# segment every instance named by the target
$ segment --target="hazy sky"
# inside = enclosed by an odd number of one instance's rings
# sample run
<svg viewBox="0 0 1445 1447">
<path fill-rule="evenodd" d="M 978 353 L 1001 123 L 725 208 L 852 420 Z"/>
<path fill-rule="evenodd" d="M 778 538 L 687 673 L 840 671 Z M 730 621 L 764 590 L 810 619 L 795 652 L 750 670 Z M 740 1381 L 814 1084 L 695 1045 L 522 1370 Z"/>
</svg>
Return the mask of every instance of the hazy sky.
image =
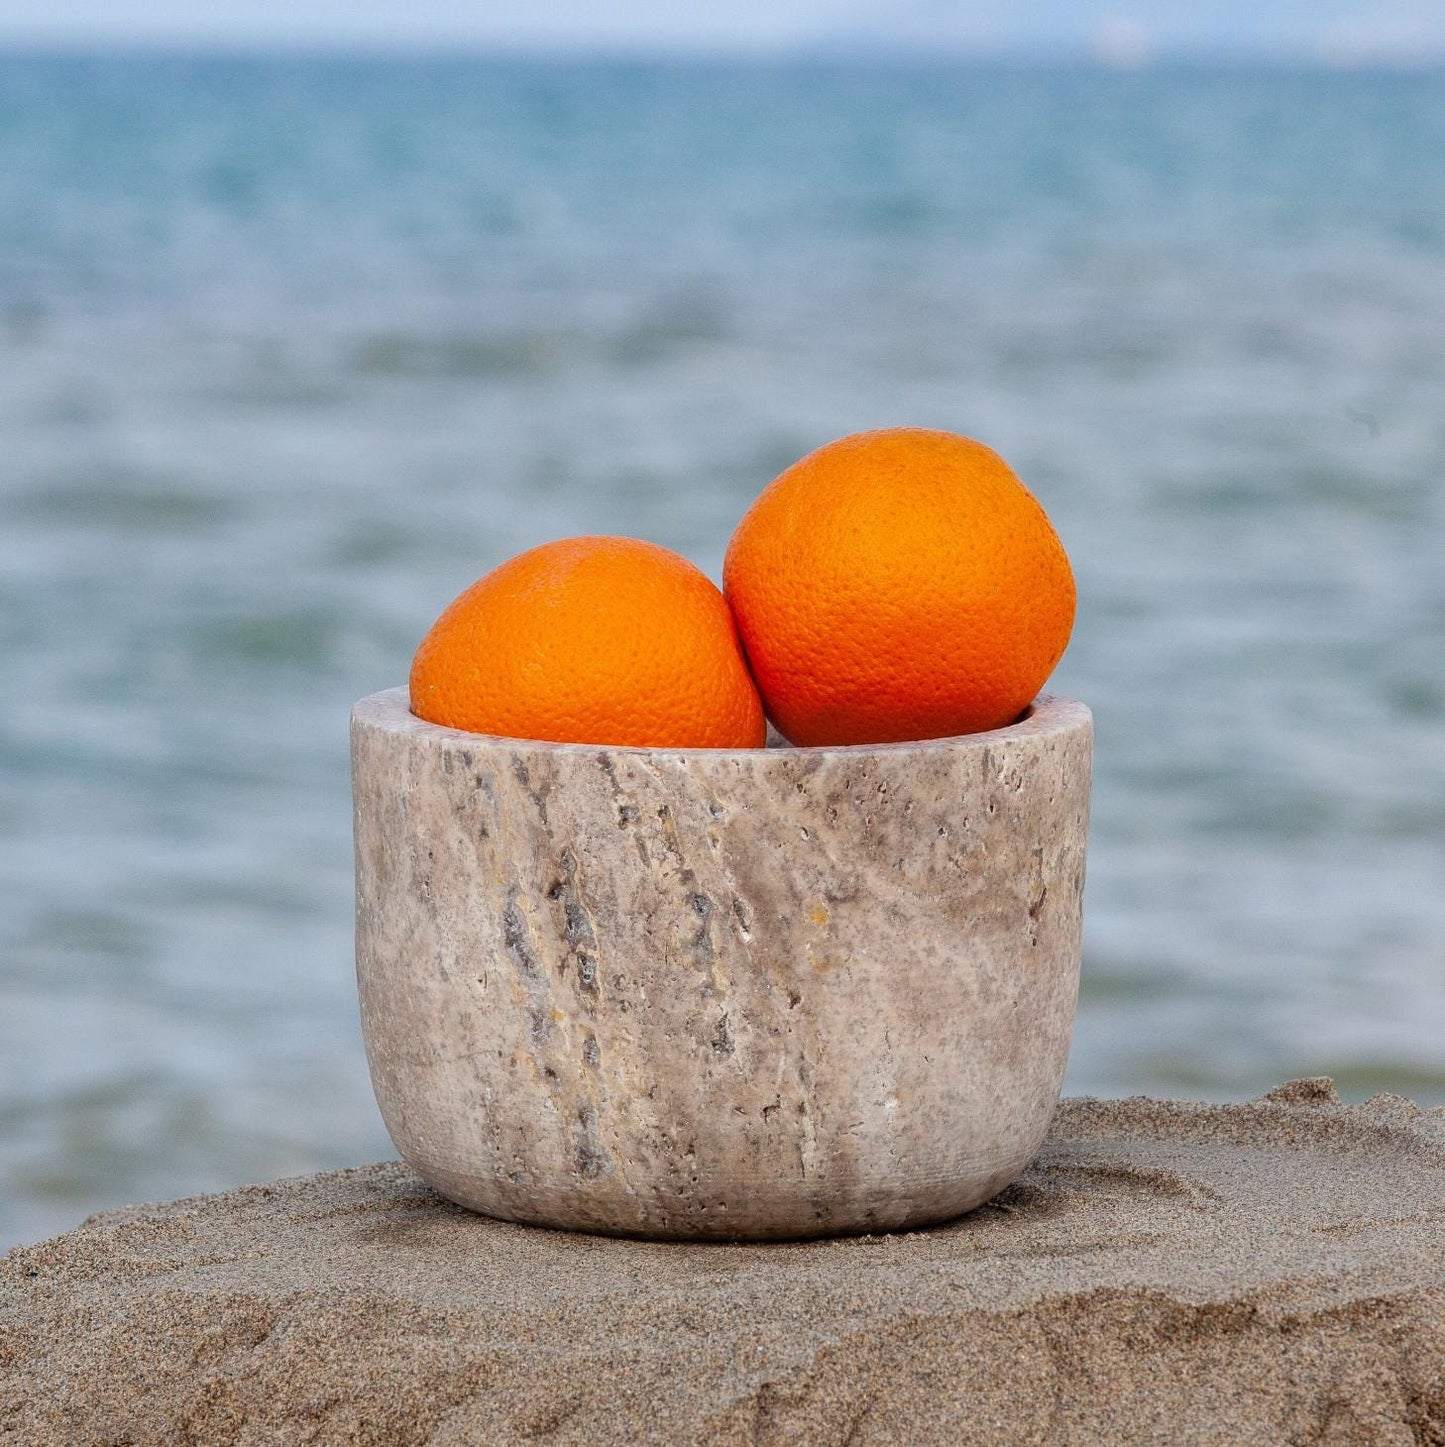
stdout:
<svg viewBox="0 0 1445 1447">
<path fill-rule="evenodd" d="M 1193 47 L 1279 52 L 1341 60 L 1383 58 L 1398 60 L 1445 58 L 1445 0 L 1100 0 L 795 0 L 453 0 L 78 0 L 0 0 L 0 41 L 84 43 L 211 43 L 223 45 L 460 44 L 471 46 L 772 49 L 854 42 L 995 49 L 1022 46 L 1084 48 L 1121 63 L 1144 61 L 1157 51 Z"/>
</svg>

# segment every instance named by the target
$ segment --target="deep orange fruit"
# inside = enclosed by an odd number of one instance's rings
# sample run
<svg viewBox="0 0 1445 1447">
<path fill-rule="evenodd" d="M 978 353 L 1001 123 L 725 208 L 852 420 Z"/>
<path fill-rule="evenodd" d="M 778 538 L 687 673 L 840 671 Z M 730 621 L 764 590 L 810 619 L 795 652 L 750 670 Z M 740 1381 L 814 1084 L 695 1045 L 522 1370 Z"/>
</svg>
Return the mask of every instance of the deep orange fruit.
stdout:
<svg viewBox="0 0 1445 1447">
<path fill-rule="evenodd" d="M 487 734 L 562 742 L 665 747 L 758 747 L 766 739 L 762 706 L 742 655 L 731 614 L 720 590 L 685 558 L 654 544 L 626 538 L 590 536 L 544 544 L 514 557 L 472 585 L 443 612 L 415 653 L 410 676 L 411 710 L 431 723 Z"/>
<path fill-rule="evenodd" d="M 782 733 L 796 745 L 874 743 L 943 737 L 1001 727 L 1019 718 L 1065 652 L 1075 615 L 1075 585 L 1067 556 L 1043 508 L 998 455 L 979 442 L 943 431 L 901 428 L 855 434 L 826 445 L 789 467 L 764 490 L 739 524 L 725 557 L 724 588 L 767 712 Z"/>
</svg>

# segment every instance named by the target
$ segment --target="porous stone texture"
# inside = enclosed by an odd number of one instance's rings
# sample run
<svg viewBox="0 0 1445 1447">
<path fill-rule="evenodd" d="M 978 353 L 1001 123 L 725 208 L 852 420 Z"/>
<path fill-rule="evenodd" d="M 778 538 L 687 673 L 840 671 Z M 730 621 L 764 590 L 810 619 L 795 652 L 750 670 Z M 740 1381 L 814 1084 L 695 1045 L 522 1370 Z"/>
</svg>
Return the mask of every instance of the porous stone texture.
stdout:
<svg viewBox="0 0 1445 1447">
<path fill-rule="evenodd" d="M 506 1224 L 447 1205 L 404 1167 L 387 1164 L 101 1216 L 74 1232 L 0 1259 L 0 1441 L 20 1447 L 560 1447 L 1338 1447 L 1435 1447 L 1445 1441 L 1445 1111 L 1423 1112 L 1397 1096 L 1342 1107 L 1327 1081 L 1313 1079 L 1239 1106 L 1147 1101 L 1064 1101 L 1043 1152 L 1014 1186 L 958 1222 L 903 1235 L 746 1246 L 618 1240 Z"/>
<path fill-rule="evenodd" d="M 1059 1093 L 1076 1005 L 1091 749 L 1091 718 L 1083 704 L 1044 696 L 1018 725 L 964 738 L 865 748 L 669 751 L 498 740 L 434 726 L 412 716 L 402 689 L 358 703 L 353 720 L 358 972 L 364 1033 L 376 1096 L 397 1149 L 426 1180 L 452 1200 L 505 1219 L 623 1234 L 731 1239 L 806 1236 L 914 1225 L 959 1215 L 1012 1181 L 1040 1147 Z"/>
</svg>

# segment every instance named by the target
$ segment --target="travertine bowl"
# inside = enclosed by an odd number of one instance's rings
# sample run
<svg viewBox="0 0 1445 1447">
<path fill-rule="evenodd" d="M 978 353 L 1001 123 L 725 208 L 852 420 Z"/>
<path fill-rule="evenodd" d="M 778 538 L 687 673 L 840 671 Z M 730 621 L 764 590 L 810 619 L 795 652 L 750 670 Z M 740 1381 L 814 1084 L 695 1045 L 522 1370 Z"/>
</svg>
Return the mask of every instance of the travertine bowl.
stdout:
<svg viewBox="0 0 1445 1447">
<path fill-rule="evenodd" d="M 375 1094 L 400 1154 L 445 1197 L 493 1216 L 544 1225 L 663 1238 L 785 1238 L 919 1226 L 968 1211 L 1012 1181 L 1040 1148 L 1059 1094 L 1077 997 L 1092 720 L 1083 704 L 1045 695 L 1012 727 L 960 738 L 888 746 L 730 751 L 617 748 L 497 739 L 434 726 L 411 715 L 404 688 L 364 698 L 353 711 L 358 973 L 363 1027 Z"/>
</svg>

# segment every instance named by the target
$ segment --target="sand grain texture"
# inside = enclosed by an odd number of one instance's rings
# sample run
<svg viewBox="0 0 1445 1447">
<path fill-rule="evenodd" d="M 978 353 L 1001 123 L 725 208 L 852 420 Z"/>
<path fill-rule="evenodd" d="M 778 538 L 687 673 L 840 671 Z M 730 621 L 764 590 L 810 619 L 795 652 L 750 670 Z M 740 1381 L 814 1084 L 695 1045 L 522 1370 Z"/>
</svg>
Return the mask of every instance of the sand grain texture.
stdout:
<svg viewBox="0 0 1445 1447">
<path fill-rule="evenodd" d="M 550 1443 L 1269 1444 L 1388 1447 L 1445 1443 L 1445 1115 L 1390 1096 L 1344 1108 L 1326 1081 L 1303 1081 L 1235 1107 L 1141 1100 L 1064 1102 L 1043 1155 L 1016 1186 L 961 1221 L 915 1234 L 752 1246 L 656 1244 L 559 1233 L 490 1221 L 443 1203 L 402 1166 L 386 1164 L 99 1216 L 68 1235 L 11 1253 L 0 1262 L 0 1443 L 146 1447 Z"/>
</svg>

